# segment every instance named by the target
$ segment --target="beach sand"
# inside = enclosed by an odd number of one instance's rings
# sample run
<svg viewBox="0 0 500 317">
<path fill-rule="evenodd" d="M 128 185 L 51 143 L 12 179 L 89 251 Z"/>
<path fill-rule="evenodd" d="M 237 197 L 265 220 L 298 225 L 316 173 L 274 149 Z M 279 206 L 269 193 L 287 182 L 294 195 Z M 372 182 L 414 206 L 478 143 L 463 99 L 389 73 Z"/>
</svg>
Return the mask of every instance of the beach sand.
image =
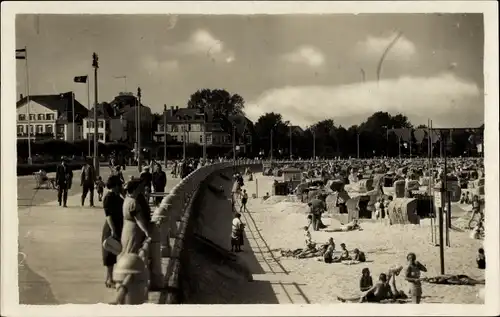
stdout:
<svg viewBox="0 0 500 317">
<path fill-rule="evenodd" d="M 243 253 L 237 256 L 249 263 L 255 280 L 270 283 L 276 298 L 264 300 L 260 297 L 260 303 L 328 303 L 337 302 L 337 296 L 348 297 L 359 295 L 359 279 L 363 268 L 368 266 L 375 282 L 380 273 L 386 273 L 389 268 L 405 264 L 407 252 L 414 252 L 417 256 L 417 260 L 426 265 L 428 272 L 421 275 L 430 277 L 440 275 L 439 247 L 431 242 L 431 233 L 430 220 L 426 219 L 419 225 L 389 225 L 370 220 L 361 222 L 362 231 L 342 232 L 325 232 L 329 229 L 338 228 L 341 224 L 333 218 L 323 217 L 323 223 L 329 226 L 323 231 L 311 231 L 313 240 L 318 243 L 324 243 L 333 236 L 338 250 L 341 243 L 345 243 L 348 250 L 359 249 L 366 254 L 367 262 L 355 265 L 335 264 L 326 264 L 315 259 L 300 259 L 281 257 L 279 249 L 294 249 L 304 247 L 303 227 L 307 224 L 306 217 L 307 207 L 288 198 L 271 197 L 269 201 L 263 201 L 261 197 L 267 192 L 271 192 L 273 178 L 255 174 L 258 185 L 258 198 L 250 199 L 248 206 L 249 212 L 243 212 L 242 220 L 247 224 L 246 233 L 248 242 Z M 482 241 L 470 239 L 468 231 L 450 230 L 450 247 L 445 247 L 445 274 L 464 274 L 476 279 L 484 279 L 484 271 L 476 268 L 475 260 L 478 248 L 482 247 Z M 484 303 L 476 294 L 484 285 L 473 286 L 441 285 L 423 283 L 423 303 Z M 251 302 L 253 297 L 258 290 L 258 286 L 251 286 L 252 282 L 241 292 L 246 292 L 247 302 Z M 254 181 L 245 181 L 245 187 L 250 197 L 256 192 L 257 187 Z M 465 213 L 459 204 L 453 204 L 454 222 Z M 408 286 L 401 276 L 397 278 L 397 287 L 408 294 Z"/>
</svg>

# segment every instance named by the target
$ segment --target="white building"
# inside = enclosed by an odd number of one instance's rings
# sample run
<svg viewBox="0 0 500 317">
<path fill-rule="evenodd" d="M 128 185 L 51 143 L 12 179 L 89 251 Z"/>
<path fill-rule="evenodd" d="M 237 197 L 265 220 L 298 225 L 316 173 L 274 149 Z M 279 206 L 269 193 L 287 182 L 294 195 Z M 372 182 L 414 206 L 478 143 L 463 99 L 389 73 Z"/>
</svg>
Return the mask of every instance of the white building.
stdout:
<svg viewBox="0 0 500 317">
<path fill-rule="evenodd" d="M 76 100 L 74 100 L 75 117 L 73 122 L 71 94 L 59 94 L 57 95 L 35 95 L 29 97 L 29 103 L 27 98 L 21 95 L 19 100 L 16 105 L 16 115 L 17 139 L 28 139 L 28 132 L 33 140 L 50 138 L 68 141 L 79 140 L 83 139 L 82 118 L 87 116 L 88 110 L 80 103 Z"/>
<path fill-rule="evenodd" d="M 99 114 L 97 120 L 98 120 L 97 133 L 98 141 L 102 143 L 114 141 L 122 141 L 126 139 L 127 121 L 121 116 L 118 118 L 113 118 L 103 114 Z M 92 111 L 88 117 L 83 119 L 83 138 L 93 140 L 95 130 L 94 127 L 94 121 L 93 114 Z"/>
</svg>

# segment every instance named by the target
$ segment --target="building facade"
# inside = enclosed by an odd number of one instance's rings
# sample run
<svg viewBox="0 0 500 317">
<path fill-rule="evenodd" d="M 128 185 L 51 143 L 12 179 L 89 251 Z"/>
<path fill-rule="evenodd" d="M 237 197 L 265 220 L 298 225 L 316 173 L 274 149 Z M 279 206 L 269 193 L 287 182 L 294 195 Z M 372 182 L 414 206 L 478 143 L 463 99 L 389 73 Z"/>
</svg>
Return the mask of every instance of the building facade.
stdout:
<svg viewBox="0 0 500 317">
<path fill-rule="evenodd" d="M 74 100 L 75 117 L 73 121 L 71 96 L 68 101 L 68 98 L 66 94 L 58 95 L 35 95 L 28 98 L 21 96 L 16 105 L 16 126 L 18 139 L 28 139 L 28 134 L 32 140 L 49 139 L 56 139 L 68 141 L 79 140 L 83 138 L 82 120 L 88 115 L 88 110 L 76 100 Z"/>
<path fill-rule="evenodd" d="M 127 121 L 123 117 L 115 118 L 100 114 L 97 119 L 98 123 L 97 130 L 97 137 L 98 141 L 102 143 L 109 142 L 118 141 L 122 142 L 126 140 L 127 125 Z M 83 134 L 85 139 L 93 140 L 95 131 L 94 126 L 94 121 L 93 114 L 83 120 Z"/>
<path fill-rule="evenodd" d="M 232 145 L 232 139 L 230 135 L 222 129 L 220 123 L 214 122 L 210 115 L 207 115 L 206 123 L 197 109 L 180 108 L 178 107 L 172 108 L 166 112 L 166 127 L 165 129 L 164 119 L 160 121 L 154 134 L 154 140 L 157 142 L 164 142 L 165 135 L 168 135 L 171 140 L 182 143 L 203 145 L 205 136 L 207 146 L 211 146 L 215 145 L 220 146 L 227 146 Z"/>
</svg>

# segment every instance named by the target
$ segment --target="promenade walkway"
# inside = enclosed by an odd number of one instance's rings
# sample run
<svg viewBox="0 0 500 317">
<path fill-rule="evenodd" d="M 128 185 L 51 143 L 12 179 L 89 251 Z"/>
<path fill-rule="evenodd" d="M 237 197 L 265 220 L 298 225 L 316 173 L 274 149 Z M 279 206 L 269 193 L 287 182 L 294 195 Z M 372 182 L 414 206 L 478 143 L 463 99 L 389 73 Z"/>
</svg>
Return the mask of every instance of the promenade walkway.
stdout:
<svg viewBox="0 0 500 317">
<path fill-rule="evenodd" d="M 18 190 L 22 189 L 24 193 L 19 193 L 18 207 L 19 223 L 19 295 L 21 304 L 85 304 L 108 303 L 114 300 L 116 292 L 105 287 L 105 269 L 102 264 L 101 247 L 101 235 L 104 222 L 104 214 L 101 203 L 95 198 L 95 208 L 88 207 L 88 198 L 86 206 L 82 207 L 80 203 L 81 191 L 79 184 L 79 171 L 75 171 L 73 185 L 68 198 L 68 208 L 59 207 L 56 198 L 56 190 L 34 190 L 29 177 L 18 177 Z M 131 175 L 138 175 L 137 168 L 130 167 L 123 173 L 126 179 Z M 173 179 L 168 176 L 167 191 L 178 183 L 180 179 Z M 101 168 L 100 174 L 105 180 L 109 174 L 109 168 Z"/>
</svg>

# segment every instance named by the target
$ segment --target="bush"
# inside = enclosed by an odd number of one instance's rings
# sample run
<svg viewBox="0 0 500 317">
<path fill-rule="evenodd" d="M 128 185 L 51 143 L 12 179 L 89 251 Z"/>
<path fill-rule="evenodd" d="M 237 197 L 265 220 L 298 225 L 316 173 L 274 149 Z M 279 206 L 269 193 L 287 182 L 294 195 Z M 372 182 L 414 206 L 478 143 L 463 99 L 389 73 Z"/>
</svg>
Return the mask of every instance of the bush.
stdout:
<svg viewBox="0 0 500 317">
<path fill-rule="evenodd" d="M 17 175 L 20 176 L 30 175 L 37 171 L 42 170 L 46 171 L 48 173 L 55 172 L 57 167 L 60 163 L 47 163 L 43 164 L 31 164 L 33 165 L 25 164 L 18 164 L 17 167 Z M 81 169 L 84 163 L 82 162 L 71 162 L 73 163 L 68 163 L 67 166 L 72 170 L 76 170 Z"/>
</svg>

